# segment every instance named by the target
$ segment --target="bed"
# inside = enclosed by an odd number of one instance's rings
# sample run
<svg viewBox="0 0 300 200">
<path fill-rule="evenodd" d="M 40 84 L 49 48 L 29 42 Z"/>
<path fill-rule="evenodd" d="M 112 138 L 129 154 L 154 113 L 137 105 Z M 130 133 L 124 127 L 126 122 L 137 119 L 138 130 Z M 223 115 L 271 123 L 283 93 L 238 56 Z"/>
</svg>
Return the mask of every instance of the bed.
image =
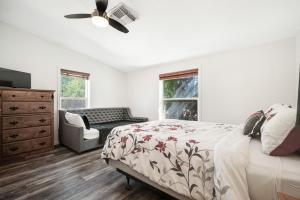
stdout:
<svg viewBox="0 0 300 200">
<path fill-rule="evenodd" d="M 208 200 L 212 199 L 235 200 L 277 200 L 282 193 L 300 199 L 300 153 L 282 157 L 276 157 L 263 154 L 260 141 L 243 135 L 243 125 L 234 125 L 219 123 L 211 123 L 176 120 L 160 120 L 117 127 L 111 131 L 104 146 L 101 157 L 120 172 L 126 175 L 129 185 L 129 177 L 133 177 L 178 199 L 203 199 Z M 300 88 L 299 86 L 296 126 L 299 131 L 300 121 Z"/>
<path fill-rule="evenodd" d="M 178 199 L 246 199 L 260 200 L 277 199 L 277 192 L 283 192 L 294 196 L 300 199 L 300 157 L 296 155 L 282 158 L 267 156 L 261 152 L 260 142 L 242 134 L 242 126 L 218 123 L 195 122 L 176 120 L 161 120 L 118 127 L 113 130 L 108 137 L 102 152 L 102 158 L 106 160 L 109 164 L 128 177 L 133 177 Z"/>
</svg>

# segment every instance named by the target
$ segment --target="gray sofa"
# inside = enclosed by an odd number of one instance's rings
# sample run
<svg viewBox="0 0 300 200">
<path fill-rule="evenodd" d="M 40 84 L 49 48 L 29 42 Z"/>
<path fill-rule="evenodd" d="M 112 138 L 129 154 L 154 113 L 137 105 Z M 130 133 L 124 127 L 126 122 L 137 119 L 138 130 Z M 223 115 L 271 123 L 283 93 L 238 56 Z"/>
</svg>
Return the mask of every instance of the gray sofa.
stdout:
<svg viewBox="0 0 300 200">
<path fill-rule="evenodd" d="M 94 108 L 92 109 L 63 110 L 59 110 L 59 139 L 61 144 L 79 153 L 88 150 L 103 146 L 108 135 L 112 129 L 118 126 L 136 123 L 145 122 L 149 120 L 147 118 L 139 117 L 134 117 L 132 116 L 129 108 Z M 65 112 L 69 112 L 82 115 L 86 115 L 89 121 L 91 128 L 99 129 L 99 138 L 86 140 L 83 137 L 83 128 L 72 125 L 67 122 L 65 118 Z"/>
</svg>

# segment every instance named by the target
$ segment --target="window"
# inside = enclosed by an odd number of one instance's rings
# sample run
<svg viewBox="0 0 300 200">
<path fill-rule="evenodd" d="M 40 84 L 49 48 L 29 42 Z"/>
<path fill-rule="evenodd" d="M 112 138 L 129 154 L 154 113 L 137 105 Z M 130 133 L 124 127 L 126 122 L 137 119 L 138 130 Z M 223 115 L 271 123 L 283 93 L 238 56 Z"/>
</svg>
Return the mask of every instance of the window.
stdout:
<svg viewBox="0 0 300 200">
<path fill-rule="evenodd" d="M 60 72 L 60 108 L 63 109 L 70 109 L 85 108 L 89 107 L 89 76 L 91 76 L 87 73 L 85 73 L 61 69 Z"/>
<path fill-rule="evenodd" d="M 161 106 L 160 111 L 161 115 L 160 118 L 167 119 L 175 119 L 197 121 L 198 119 L 198 69 L 189 70 L 171 73 L 165 74 L 160 74 L 161 96 L 160 94 L 161 102 Z"/>
</svg>

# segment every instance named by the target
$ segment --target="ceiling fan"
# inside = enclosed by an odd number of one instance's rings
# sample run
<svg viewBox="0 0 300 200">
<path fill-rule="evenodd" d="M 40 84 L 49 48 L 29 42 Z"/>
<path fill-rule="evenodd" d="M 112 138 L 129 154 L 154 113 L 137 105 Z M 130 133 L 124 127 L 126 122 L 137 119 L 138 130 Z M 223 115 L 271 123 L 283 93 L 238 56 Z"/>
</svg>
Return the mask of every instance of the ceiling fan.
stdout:
<svg viewBox="0 0 300 200">
<path fill-rule="evenodd" d="M 96 9 L 90 14 L 85 14 L 79 13 L 81 14 L 74 14 L 66 15 L 63 17 L 70 19 L 74 19 L 91 18 L 93 24 L 100 27 L 106 27 L 109 25 L 118 30 L 124 33 L 128 33 L 129 31 L 126 27 L 117 21 L 113 19 L 108 17 L 106 11 L 108 3 L 108 0 L 95 0 L 97 9 Z"/>
</svg>

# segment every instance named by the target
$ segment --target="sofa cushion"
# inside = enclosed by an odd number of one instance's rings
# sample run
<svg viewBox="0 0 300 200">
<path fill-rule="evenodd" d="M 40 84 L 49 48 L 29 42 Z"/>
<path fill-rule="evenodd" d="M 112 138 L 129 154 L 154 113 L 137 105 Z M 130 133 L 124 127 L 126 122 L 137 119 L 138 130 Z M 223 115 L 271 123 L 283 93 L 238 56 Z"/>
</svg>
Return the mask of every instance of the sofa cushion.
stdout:
<svg viewBox="0 0 300 200">
<path fill-rule="evenodd" d="M 113 128 L 120 126 L 136 123 L 137 122 L 132 121 L 124 120 L 122 121 L 111 122 L 105 123 L 100 123 L 91 125 L 91 127 L 95 128 L 95 129 L 99 130 L 100 134 L 100 142 L 103 146 L 105 142 L 107 137 Z"/>
<path fill-rule="evenodd" d="M 90 139 L 94 139 L 99 138 L 99 130 L 92 128 L 88 129 L 90 130 L 86 129 L 84 132 L 83 138 L 88 140 Z"/>
<path fill-rule="evenodd" d="M 116 127 L 118 126 L 122 126 L 124 125 L 136 123 L 137 122 L 135 122 L 124 120 L 120 121 L 118 121 L 112 122 L 102 123 L 92 124 L 91 127 L 99 130 L 100 131 L 106 129 L 111 130 Z"/>
</svg>

